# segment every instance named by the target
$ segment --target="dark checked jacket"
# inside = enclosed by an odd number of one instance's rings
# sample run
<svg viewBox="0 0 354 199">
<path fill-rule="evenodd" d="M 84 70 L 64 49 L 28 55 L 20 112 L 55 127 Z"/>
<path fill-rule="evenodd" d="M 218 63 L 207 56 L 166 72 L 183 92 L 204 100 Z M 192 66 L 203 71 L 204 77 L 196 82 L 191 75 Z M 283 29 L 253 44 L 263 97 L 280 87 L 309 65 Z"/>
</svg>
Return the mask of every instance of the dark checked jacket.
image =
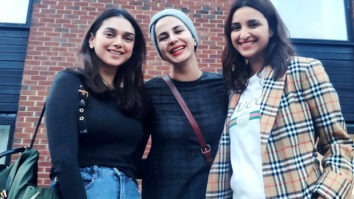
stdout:
<svg viewBox="0 0 354 199">
<path fill-rule="evenodd" d="M 320 61 L 314 59 L 299 57 L 293 57 L 285 75 L 275 81 L 272 77 L 273 72 L 271 67 L 267 67 L 262 95 L 261 110 L 261 143 L 262 163 L 265 194 L 266 198 L 311 198 L 314 193 L 321 195 L 327 198 L 350 198 L 353 180 L 353 141 L 349 138 L 340 108 L 338 96 L 329 79 Z M 219 144 L 219 148 L 209 174 L 206 195 L 206 199 L 223 199 L 232 198 L 232 191 L 230 187 L 230 179 L 233 171 L 230 160 L 230 148 L 229 121 L 236 105 L 236 100 L 241 95 L 237 94 L 231 94 L 227 116 L 224 128 Z M 318 158 L 318 153 L 323 155 L 322 164 L 323 168 L 321 170 Z"/>
</svg>

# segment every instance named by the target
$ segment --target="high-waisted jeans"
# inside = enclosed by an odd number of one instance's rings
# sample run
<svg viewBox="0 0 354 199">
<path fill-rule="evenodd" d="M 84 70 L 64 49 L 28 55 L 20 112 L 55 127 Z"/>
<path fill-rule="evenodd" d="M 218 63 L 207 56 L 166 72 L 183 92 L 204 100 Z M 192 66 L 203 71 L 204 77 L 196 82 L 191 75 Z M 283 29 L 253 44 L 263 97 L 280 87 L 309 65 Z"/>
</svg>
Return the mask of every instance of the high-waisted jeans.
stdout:
<svg viewBox="0 0 354 199">
<path fill-rule="evenodd" d="M 140 199 L 140 195 L 138 191 L 138 186 L 136 182 L 117 169 L 112 167 L 107 167 L 94 165 L 89 167 L 81 168 L 80 169 L 84 187 L 86 191 L 87 198 L 90 199 Z"/>
</svg>

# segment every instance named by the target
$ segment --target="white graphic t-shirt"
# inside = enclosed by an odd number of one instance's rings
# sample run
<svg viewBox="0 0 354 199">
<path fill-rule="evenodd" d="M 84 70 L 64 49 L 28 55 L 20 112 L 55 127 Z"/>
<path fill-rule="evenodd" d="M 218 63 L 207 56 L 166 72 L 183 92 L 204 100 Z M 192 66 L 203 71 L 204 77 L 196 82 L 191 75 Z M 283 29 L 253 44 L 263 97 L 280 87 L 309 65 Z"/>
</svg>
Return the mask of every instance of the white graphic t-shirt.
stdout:
<svg viewBox="0 0 354 199">
<path fill-rule="evenodd" d="M 241 95 L 238 105 L 237 105 L 229 123 L 229 127 L 231 146 L 231 163 L 233 171 L 231 179 L 231 187 L 233 191 L 233 199 L 256 199 L 265 198 L 263 177 L 262 172 L 261 142 L 260 139 L 260 107 L 264 75 L 264 70 L 259 74 L 253 75 L 249 80 L 247 87 Z"/>
</svg>

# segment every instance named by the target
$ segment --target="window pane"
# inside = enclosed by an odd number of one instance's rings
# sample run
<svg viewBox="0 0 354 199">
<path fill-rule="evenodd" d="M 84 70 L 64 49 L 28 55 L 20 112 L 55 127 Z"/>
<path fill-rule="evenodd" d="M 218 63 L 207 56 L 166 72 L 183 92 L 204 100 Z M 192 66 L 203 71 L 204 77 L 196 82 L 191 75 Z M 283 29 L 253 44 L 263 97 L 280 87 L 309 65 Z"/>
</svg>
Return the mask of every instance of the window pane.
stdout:
<svg viewBox="0 0 354 199">
<path fill-rule="evenodd" d="M 0 0 L 0 23 L 11 23 L 22 24 L 26 24 L 28 7 L 29 3 L 29 0 Z"/>
<path fill-rule="evenodd" d="M 284 22 L 287 26 L 289 30 L 291 38 L 314 39 L 337 40 L 348 40 L 347 27 L 345 12 L 345 6 L 344 4 L 345 0 L 275 0 L 271 0 L 274 5 L 279 13 Z"/>
<path fill-rule="evenodd" d="M 0 125 L 0 153 L 6 151 L 7 149 L 9 139 L 10 129 L 10 125 Z M 5 164 L 5 157 L 4 157 L 0 159 L 0 164 Z"/>
</svg>

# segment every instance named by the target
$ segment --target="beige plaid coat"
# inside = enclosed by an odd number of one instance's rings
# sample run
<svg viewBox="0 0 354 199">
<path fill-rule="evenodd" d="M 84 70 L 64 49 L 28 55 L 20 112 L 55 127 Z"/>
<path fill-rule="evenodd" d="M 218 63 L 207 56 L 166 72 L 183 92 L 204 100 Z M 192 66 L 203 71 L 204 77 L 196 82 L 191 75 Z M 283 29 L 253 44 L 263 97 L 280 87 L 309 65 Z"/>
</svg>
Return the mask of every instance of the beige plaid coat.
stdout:
<svg viewBox="0 0 354 199">
<path fill-rule="evenodd" d="M 310 198 L 315 192 L 327 198 L 350 198 L 353 179 L 353 143 L 347 133 L 344 119 L 341 113 L 338 96 L 329 79 L 322 65 L 318 60 L 300 57 L 294 57 L 291 62 L 285 75 L 277 80 L 271 79 L 273 72 L 270 66 L 266 67 L 266 71 L 261 106 L 261 132 L 262 163 L 265 193 L 267 198 Z M 239 98 L 239 94 L 232 94 L 230 99 L 228 113 L 216 156 L 210 171 L 206 195 L 206 199 L 223 199 L 232 198 L 232 191 L 230 187 L 230 180 L 232 173 L 237 171 L 232 171 L 230 160 L 230 150 L 229 121 Z M 318 153 L 323 155 L 322 168 L 318 159 Z"/>
</svg>

